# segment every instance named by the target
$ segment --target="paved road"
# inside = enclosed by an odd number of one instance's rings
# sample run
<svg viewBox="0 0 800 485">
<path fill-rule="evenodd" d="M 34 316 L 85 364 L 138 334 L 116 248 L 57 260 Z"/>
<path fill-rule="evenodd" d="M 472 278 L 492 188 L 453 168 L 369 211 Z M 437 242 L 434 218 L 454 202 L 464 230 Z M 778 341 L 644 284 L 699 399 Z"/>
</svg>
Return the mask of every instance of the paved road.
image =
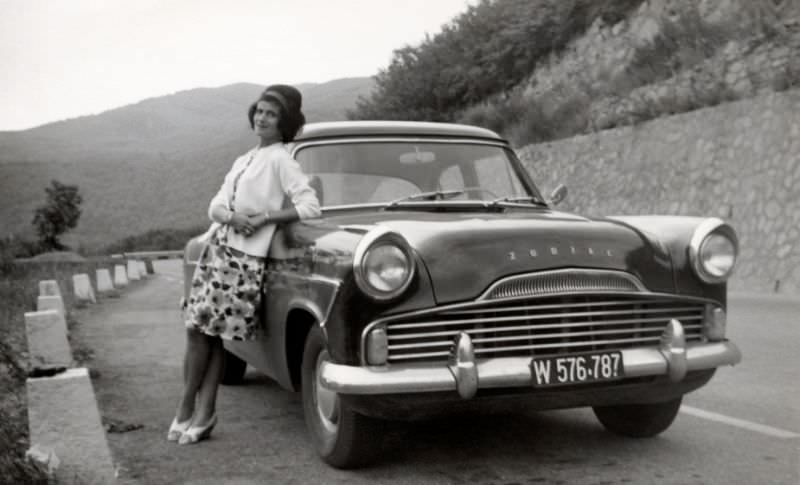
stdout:
<svg viewBox="0 0 800 485">
<path fill-rule="evenodd" d="M 122 297 L 79 311 L 75 337 L 95 351 L 91 366 L 101 373 L 93 380 L 102 416 L 144 427 L 127 433 L 108 433 L 108 439 L 122 484 L 386 483 L 391 484 L 617 484 L 800 484 L 800 393 L 798 389 L 800 362 L 800 299 L 739 295 L 732 296 L 729 314 L 729 334 L 745 353 L 742 365 L 720 370 L 709 385 L 686 397 L 684 409 L 672 427 L 656 439 L 642 440 L 621 439 L 604 431 L 588 409 L 535 413 L 484 415 L 391 426 L 383 452 L 386 459 L 371 469 L 348 472 L 328 468 L 315 456 L 306 436 L 299 395 L 286 392 L 256 373 L 249 373 L 245 386 L 221 388 L 219 422 L 210 441 L 183 448 L 163 440 L 180 391 L 183 335 L 177 303 L 181 292 L 180 264 L 176 261 L 158 261 L 155 275 L 126 289 Z"/>
</svg>

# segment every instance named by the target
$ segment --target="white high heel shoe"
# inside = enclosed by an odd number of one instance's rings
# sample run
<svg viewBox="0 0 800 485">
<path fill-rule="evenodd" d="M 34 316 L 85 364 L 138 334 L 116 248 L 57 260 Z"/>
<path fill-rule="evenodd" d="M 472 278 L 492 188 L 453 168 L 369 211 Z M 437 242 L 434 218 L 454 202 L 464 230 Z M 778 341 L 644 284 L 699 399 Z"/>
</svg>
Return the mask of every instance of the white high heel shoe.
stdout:
<svg viewBox="0 0 800 485">
<path fill-rule="evenodd" d="M 190 426 L 179 438 L 178 444 L 182 445 L 189 444 L 193 444 L 208 438 L 217 422 L 217 416 L 215 413 L 205 426 Z"/>
<path fill-rule="evenodd" d="M 167 441 L 178 441 L 183 434 L 188 430 L 191 424 L 192 419 L 190 418 L 183 422 L 178 422 L 177 417 L 175 417 L 172 422 L 168 431 L 167 436 Z"/>
</svg>

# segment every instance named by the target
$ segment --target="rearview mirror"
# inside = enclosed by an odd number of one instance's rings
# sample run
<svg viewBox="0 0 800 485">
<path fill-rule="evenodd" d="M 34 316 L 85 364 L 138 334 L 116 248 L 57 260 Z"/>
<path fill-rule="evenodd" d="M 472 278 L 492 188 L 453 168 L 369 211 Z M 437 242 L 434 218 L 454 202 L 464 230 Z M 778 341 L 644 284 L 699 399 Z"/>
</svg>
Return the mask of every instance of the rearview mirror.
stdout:
<svg viewBox="0 0 800 485">
<path fill-rule="evenodd" d="M 549 205 L 557 205 L 565 199 L 568 193 L 567 187 L 563 184 L 559 184 L 551 193 L 549 197 Z"/>
<path fill-rule="evenodd" d="M 436 157 L 435 153 L 428 151 L 421 151 L 415 146 L 415 152 L 410 152 L 402 153 L 399 157 L 399 161 L 403 164 L 407 165 L 412 164 L 431 163 L 436 161 Z"/>
</svg>

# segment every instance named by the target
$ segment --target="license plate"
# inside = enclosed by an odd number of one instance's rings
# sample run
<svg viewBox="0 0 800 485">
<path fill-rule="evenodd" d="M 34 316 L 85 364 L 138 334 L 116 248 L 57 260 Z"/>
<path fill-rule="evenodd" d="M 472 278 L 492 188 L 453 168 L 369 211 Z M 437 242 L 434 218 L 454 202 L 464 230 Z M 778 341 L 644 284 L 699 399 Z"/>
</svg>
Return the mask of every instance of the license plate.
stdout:
<svg viewBox="0 0 800 485">
<path fill-rule="evenodd" d="M 603 352 L 541 358 L 534 358 L 530 363 L 533 385 L 537 387 L 571 384 L 578 384 L 616 380 L 624 377 L 624 370 L 621 352 Z"/>
</svg>

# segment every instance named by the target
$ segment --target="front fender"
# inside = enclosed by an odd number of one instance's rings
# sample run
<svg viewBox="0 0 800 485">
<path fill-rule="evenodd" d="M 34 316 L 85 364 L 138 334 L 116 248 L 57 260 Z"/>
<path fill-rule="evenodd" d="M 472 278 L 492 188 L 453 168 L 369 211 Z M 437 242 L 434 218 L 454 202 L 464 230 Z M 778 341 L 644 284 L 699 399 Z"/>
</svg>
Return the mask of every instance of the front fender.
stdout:
<svg viewBox="0 0 800 485">
<path fill-rule="evenodd" d="M 673 276 L 676 293 L 698 296 L 712 299 L 718 301 L 724 306 L 726 302 L 726 283 L 710 284 L 704 282 L 695 274 L 690 258 L 690 243 L 695 232 L 701 225 L 710 219 L 706 217 L 644 215 L 646 216 L 611 216 L 607 218 L 634 227 L 655 243 L 663 246 L 669 253 L 673 268 Z"/>
</svg>

